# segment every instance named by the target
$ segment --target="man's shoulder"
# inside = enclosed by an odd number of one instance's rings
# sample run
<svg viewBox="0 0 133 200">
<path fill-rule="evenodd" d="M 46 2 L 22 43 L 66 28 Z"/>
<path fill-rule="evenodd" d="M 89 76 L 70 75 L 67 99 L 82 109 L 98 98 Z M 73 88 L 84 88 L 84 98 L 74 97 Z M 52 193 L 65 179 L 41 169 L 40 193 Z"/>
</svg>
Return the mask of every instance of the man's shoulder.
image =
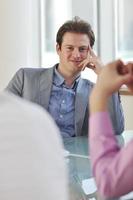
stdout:
<svg viewBox="0 0 133 200">
<path fill-rule="evenodd" d="M 32 78 L 32 81 L 35 77 L 35 79 L 39 77 L 44 77 L 44 74 L 46 78 L 47 77 L 52 76 L 54 68 L 55 67 L 48 68 L 44 68 L 40 67 L 36 68 L 24 67 L 26 68 L 21 68 L 16 72 L 15 77 L 22 78 L 22 77 L 31 80 Z"/>
<path fill-rule="evenodd" d="M 53 71 L 53 69 L 54 67 L 45 68 L 39 67 L 32 68 L 30 67 L 25 67 L 21 68 L 17 71 L 25 73 L 32 73 L 32 74 L 36 73 L 34 74 L 38 73 L 42 73 L 46 72 Z"/>
</svg>

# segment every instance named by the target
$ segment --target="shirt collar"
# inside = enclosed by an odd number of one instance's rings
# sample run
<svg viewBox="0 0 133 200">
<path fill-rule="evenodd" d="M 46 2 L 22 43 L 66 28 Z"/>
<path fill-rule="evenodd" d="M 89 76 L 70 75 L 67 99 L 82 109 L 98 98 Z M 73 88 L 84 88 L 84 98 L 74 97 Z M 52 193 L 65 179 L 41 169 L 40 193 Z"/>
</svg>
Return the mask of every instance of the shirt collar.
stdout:
<svg viewBox="0 0 133 200">
<path fill-rule="evenodd" d="M 53 83 L 57 86 L 65 85 L 66 88 L 68 88 L 65 84 L 65 80 L 63 76 L 57 71 L 57 67 L 55 67 L 54 72 L 54 78 Z M 70 88 L 72 89 L 76 89 L 78 83 L 80 79 L 80 73 L 76 78 L 74 82 Z"/>
<path fill-rule="evenodd" d="M 55 66 L 54 73 L 54 83 L 58 86 L 62 85 L 64 82 L 65 81 L 62 75 L 58 72 L 56 67 Z"/>
</svg>

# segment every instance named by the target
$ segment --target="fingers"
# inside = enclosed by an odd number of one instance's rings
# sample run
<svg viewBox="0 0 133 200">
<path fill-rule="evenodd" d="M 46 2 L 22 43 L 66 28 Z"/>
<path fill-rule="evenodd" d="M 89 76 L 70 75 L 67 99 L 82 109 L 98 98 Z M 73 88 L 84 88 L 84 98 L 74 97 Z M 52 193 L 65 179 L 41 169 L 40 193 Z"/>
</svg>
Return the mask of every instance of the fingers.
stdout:
<svg viewBox="0 0 133 200">
<path fill-rule="evenodd" d="M 130 84 L 130 86 L 133 85 L 133 63 L 129 62 L 130 63 L 125 64 L 120 60 L 118 60 L 110 64 L 110 69 L 114 70 L 113 69 L 113 67 L 117 74 L 117 78 L 118 76 L 119 78 L 123 83 L 124 84 Z"/>
<path fill-rule="evenodd" d="M 91 48 L 90 48 L 88 52 L 88 54 L 86 58 L 85 60 L 84 58 L 84 61 L 80 63 L 79 67 L 82 67 L 82 72 L 86 67 L 90 69 L 91 69 L 98 75 L 100 72 L 103 65 L 103 64 L 100 59 Z"/>
<path fill-rule="evenodd" d="M 82 67 L 82 72 L 86 67 L 94 70 L 95 68 L 95 63 L 94 65 L 93 57 L 89 54 L 88 54 L 87 58 L 81 62 L 79 66 Z"/>
<path fill-rule="evenodd" d="M 120 60 L 117 60 L 111 63 L 109 63 L 110 67 L 111 68 L 115 70 L 117 70 L 115 71 L 119 74 L 117 75 L 124 75 L 128 73 L 129 73 L 129 71 L 127 67 L 123 62 L 123 61 L 119 59 Z"/>
<path fill-rule="evenodd" d="M 107 96 L 111 94 L 116 91 L 118 91 L 120 87 L 124 84 L 126 84 L 128 88 L 132 91 L 133 91 L 133 63 L 124 64 L 121 60 L 117 60 L 103 67 L 98 77 L 97 82 L 97 88 L 99 88 L 102 92 L 103 93 L 107 95 Z"/>
<path fill-rule="evenodd" d="M 90 55 L 93 57 L 97 57 L 97 56 L 93 49 L 90 49 Z"/>
<path fill-rule="evenodd" d="M 89 60 L 88 67 L 94 69 L 95 65 L 95 63 L 94 63 L 97 58 L 97 57 L 93 50 L 91 48 L 90 51 Z"/>
<path fill-rule="evenodd" d="M 93 56 L 89 55 L 88 57 L 88 61 L 86 67 L 87 67 L 94 70 L 95 68 L 94 60 Z"/>
<path fill-rule="evenodd" d="M 119 60 L 115 61 L 113 65 L 114 65 L 114 68 L 115 66 L 119 75 L 123 75 L 128 74 L 133 75 L 133 62 L 130 62 L 126 64 L 123 63 L 122 60 Z"/>
<path fill-rule="evenodd" d="M 127 62 L 126 68 L 127 66 L 127 71 L 131 74 L 133 75 L 133 62 L 129 62 L 128 64 Z"/>
<path fill-rule="evenodd" d="M 121 60 L 117 60 L 116 63 L 117 71 L 119 75 L 124 75 L 128 73 L 128 69 L 127 68 Z"/>
<path fill-rule="evenodd" d="M 89 69 L 95 70 L 96 68 L 96 63 L 98 58 L 93 49 L 92 51 L 92 48 L 90 48 L 88 56 L 88 61 L 86 67 L 91 68 Z"/>
</svg>

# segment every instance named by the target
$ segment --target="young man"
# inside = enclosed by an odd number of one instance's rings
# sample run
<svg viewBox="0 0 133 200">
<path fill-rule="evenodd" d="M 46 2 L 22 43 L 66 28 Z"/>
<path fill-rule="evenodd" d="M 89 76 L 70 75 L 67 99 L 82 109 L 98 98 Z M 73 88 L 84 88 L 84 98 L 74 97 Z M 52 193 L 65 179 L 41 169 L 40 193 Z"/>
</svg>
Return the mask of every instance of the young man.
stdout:
<svg viewBox="0 0 133 200">
<path fill-rule="evenodd" d="M 74 18 L 73 20 L 68 21 L 62 25 L 59 29 L 57 33 L 56 42 L 57 42 L 56 49 L 59 56 L 59 63 L 51 68 L 41 68 L 37 69 L 27 68 L 20 69 L 15 75 L 7 87 L 7 90 L 21 97 L 39 104 L 46 109 L 51 114 L 59 128 L 63 137 L 70 137 L 82 135 L 87 135 L 88 131 L 88 118 L 89 114 L 88 109 L 88 96 L 90 95 L 93 85 L 93 83 L 86 79 L 82 79 L 80 75 L 82 70 L 86 67 L 91 67 L 97 74 L 101 71 L 102 64 L 98 57 L 94 53 L 92 49 L 95 41 L 95 37 L 92 29 L 90 25 L 86 22 L 78 18 Z M 108 106 L 114 129 L 115 134 L 121 134 L 124 129 L 124 120 L 120 100 L 117 92 L 110 97 Z"/>
<path fill-rule="evenodd" d="M 133 63 L 129 63 L 125 65 L 119 60 L 105 66 L 99 76 L 96 84 L 91 94 L 89 102 L 90 104 L 90 114 L 91 112 L 90 121 L 90 130 L 89 132 L 90 136 L 89 140 L 91 157 L 93 172 L 94 176 L 96 179 L 98 190 L 102 198 L 102 199 L 107 198 L 114 198 L 119 199 L 117 198 L 121 196 L 132 191 L 133 191 L 133 140 L 123 148 L 120 148 L 114 135 L 114 133 L 108 112 L 107 105 L 109 97 L 115 92 L 118 91 L 122 84 L 126 84 L 129 89 L 133 92 Z M 113 76 L 113 81 L 111 80 Z"/>
<path fill-rule="evenodd" d="M 25 101 L 13 95 L 9 95 L 8 93 L 1 93 L 0 96 L 0 164 L 0 199 L 3 200 L 57 200 L 68 200 L 67 187 L 67 183 L 66 170 L 64 158 L 64 151 L 62 145 L 61 139 L 57 128 L 52 119 L 47 112 L 38 106 Z"/>
</svg>

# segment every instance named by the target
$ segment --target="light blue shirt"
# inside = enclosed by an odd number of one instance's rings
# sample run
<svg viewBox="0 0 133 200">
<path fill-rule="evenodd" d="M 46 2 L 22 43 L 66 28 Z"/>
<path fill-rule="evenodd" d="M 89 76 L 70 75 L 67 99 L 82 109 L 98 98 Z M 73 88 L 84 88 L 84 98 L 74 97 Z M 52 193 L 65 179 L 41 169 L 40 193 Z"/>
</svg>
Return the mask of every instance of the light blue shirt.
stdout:
<svg viewBox="0 0 133 200">
<path fill-rule="evenodd" d="M 53 85 L 51 93 L 49 105 L 48 110 L 51 115 L 54 119 L 60 130 L 63 137 L 71 137 L 75 136 L 75 95 L 77 86 L 79 79 L 80 78 L 77 78 L 71 87 L 69 87 L 65 85 L 65 81 L 64 79 L 55 68 L 53 80 Z"/>
</svg>

